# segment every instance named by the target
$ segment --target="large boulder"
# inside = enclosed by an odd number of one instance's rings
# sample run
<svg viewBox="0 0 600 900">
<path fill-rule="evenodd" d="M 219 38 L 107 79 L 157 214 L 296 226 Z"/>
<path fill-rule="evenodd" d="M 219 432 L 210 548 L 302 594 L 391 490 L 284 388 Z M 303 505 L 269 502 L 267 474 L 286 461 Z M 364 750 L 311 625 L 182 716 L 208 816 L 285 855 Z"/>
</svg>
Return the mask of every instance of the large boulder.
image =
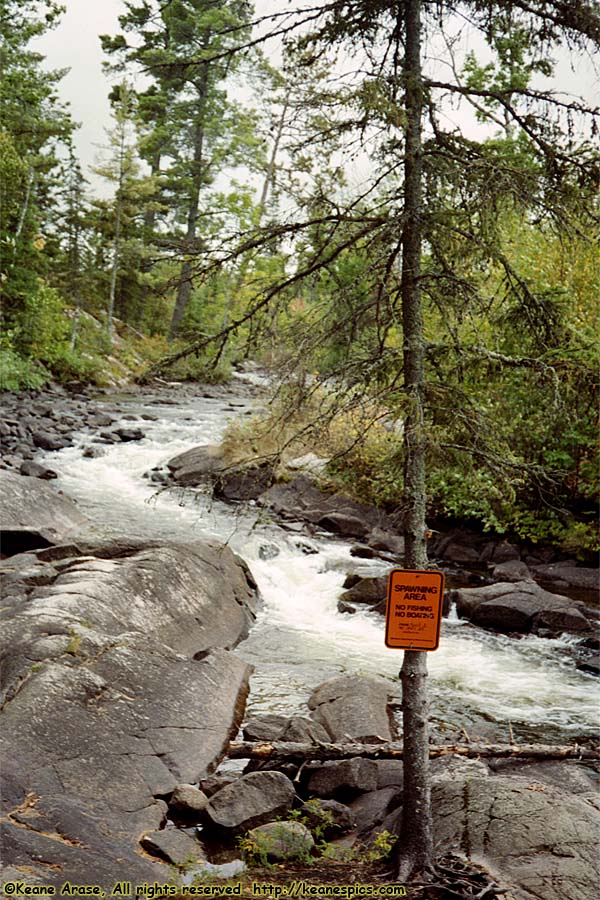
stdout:
<svg viewBox="0 0 600 900">
<path fill-rule="evenodd" d="M 38 478 L 27 478 L 0 470 L 0 507 L 2 511 L 1 523 L 3 554 L 9 556 L 24 550 L 59 543 L 82 527 L 88 520 L 79 510 L 72 500 L 52 488 Z"/>
<path fill-rule="evenodd" d="M 566 632 L 587 634 L 592 630 L 591 620 L 585 614 L 585 608 L 566 597 L 545 591 L 531 580 L 515 583 L 500 583 L 478 588 L 454 590 L 451 595 L 456 604 L 459 616 L 469 618 L 474 624 L 506 633 L 516 632 L 525 633 L 541 631 L 557 635 Z"/>
<path fill-rule="evenodd" d="M 573 563 L 569 565 L 567 561 L 560 563 L 545 565 L 538 565 L 533 568 L 534 577 L 540 581 L 549 583 L 558 588 L 572 587 L 597 592 L 600 588 L 600 569 L 594 568 L 577 566 Z"/>
<path fill-rule="evenodd" d="M 167 466 L 175 482 L 184 486 L 197 486 L 213 479 L 225 466 L 222 449 L 219 445 L 204 445 L 196 447 L 177 455 L 167 462 Z"/>
<path fill-rule="evenodd" d="M 360 676 L 342 676 L 325 682 L 317 687 L 309 699 L 308 703 L 313 719 L 321 724 L 334 742 L 359 741 L 365 743 L 387 742 L 394 739 L 390 686 L 386 681 Z"/>
<path fill-rule="evenodd" d="M 242 833 L 288 813 L 296 797 L 296 793 L 293 784 L 283 773 L 274 771 L 248 773 L 212 795 L 205 809 L 205 814 L 210 825 L 219 832 L 227 832 L 232 835 Z"/>
<path fill-rule="evenodd" d="M 0 726 L 4 796 L 2 814 L 4 863 L 23 871 L 23 881 L 60 885 L 66 880 L 112 888 L 118 871 L 127 871 L 127 878 L 139 882 L 170 881 L 169 868 L 140 850 L 141 835 L 161 828 L 167 816 L 164 800 L 180 783 L 192 783 L 214 770 L 241 725 L 251 668 L 229 651 L 248 631 L 254 599 L 244 568 L 230 550 L 217 544 L 171 545 L 145 550 L 138 548 L 119 558 L 69 557 L 53 562 L 54 577 L 49 585 L 27 585 L 2 609 L 2 688 Z M 14 574 L 14 558 L 4 564 Z"/>
<path fill-rule="evenodd" d="M 306 475 L 299 475 L 287 483 L 275 484 L 262 494 L 259 503 L 285 519 L 293 519 L 313 523 L 342 535 L 363 537 L 371 528 L 389 526 L 388 516 L 374 507 L 353 500 L 340 493 L 333 493 L 322 490 L 315 481 Z"/>
<path fill-rule="evenodd" d="M 600 816 L 597 810 L 583 799 L 535 781 L 512 777 L 473 777 L 439 781 L 432 786 L 435 843 L 440 852 L 455 849 L 492 870 L 495 875 L 511 883 L 515 896 L 522 900 L 588 900 L 596 896 L 600 877 L 598 847 L 600 839 Z"/>
</svg>

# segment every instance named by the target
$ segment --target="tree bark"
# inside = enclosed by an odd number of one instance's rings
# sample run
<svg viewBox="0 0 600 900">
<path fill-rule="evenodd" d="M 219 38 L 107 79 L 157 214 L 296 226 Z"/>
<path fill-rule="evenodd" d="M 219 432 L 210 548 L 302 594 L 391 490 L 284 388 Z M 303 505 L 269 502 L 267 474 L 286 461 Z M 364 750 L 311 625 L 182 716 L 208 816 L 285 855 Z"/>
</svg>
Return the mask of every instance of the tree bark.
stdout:
<svg viewBox="0 0 600 900">
<path fill-rule="evenodd" d="M 200 196 L 204 171 L 203 159 L 204 141 L 204 122 L 208 74 L 205 66 L 203 80 L 200 85 L 198 106 L 194 136 L 194 153 L 192 166 L 193 178 L 187 220 L 187 227 L 185 241 L 185 251 L 187 255 L 195 249 Z M 189 258 L 185 258 L 181 268 L 177 296 L 167 340 L 172 341 L 177 334 L 191 295 L 192 287 L 192 266 Z"/>
<path fill-rule="evenodd" d="M 404 383 L 407 405 L 404 435 L 404 509 L 405 567 L 412 569 L 424 569 L 427 563 L 426 534 L 425 442 L 424 415 L 424 349 L 420 283 L 422 246 L 422 134 L 423 90 L 421 64 L 421 0 L 406 0 L 399 13 L 403 18 L 405 41 L 403 69 L 406 123 L 404 173 L 404 223 L 402 239 L 401 299 L 402 303 Z M 429 773 L 428 730 L 427 667 L 426 654 L 421 651 L 405 651 L 401 674 L 402 689 L 403 730 L 405 753 L 403 815 L 394 857 L 395 873 L 399 880 L 407 880 L 414 872 L 426 870 L 431 864 L 433 853 L 433 837 Z"/>
<path fill-rule="evenodd" d="M 286 762 L 290 760 L 341 760 L 356 757 L 372 759 L 403 759 L 406 752 L 405 746 L 397 741 L 378 744 L 346 743 L 303 743 L 279 741 L 240 741 L 230 743 L 227 755 L 229 759 L 253 759 L 274 762 Z M 491 744 L 471 743 L 467 745 L 430 745 L 427 752 L 430 759 L 450 755 L 472 758 L 508 758 L 534 760 L 600 760 L 600 747 L 581 747 L 577 745 L 507 744 Z"/>
</svg>

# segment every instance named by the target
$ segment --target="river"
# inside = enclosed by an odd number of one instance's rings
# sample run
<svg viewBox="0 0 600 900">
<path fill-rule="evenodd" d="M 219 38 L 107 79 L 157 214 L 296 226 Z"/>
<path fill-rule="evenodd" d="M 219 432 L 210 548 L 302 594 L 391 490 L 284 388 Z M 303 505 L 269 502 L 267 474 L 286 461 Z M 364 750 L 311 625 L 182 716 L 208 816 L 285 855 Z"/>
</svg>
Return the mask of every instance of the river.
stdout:
<svg viewBox="0 0 600 900">
<path fill-rule="evenodd" d="M 108 445 L 100 458 L 84 458 L 82 451 L 90 436 L 51 456 L 51 466 L 59 475 L 57 483 L 93 521 L 96 533 L 117 532 L 139 537 L 190 540 L 215 537 L 226 542 L 249 563 L 264 600 L 255 626 L 236 652 L 255 667 L 246 715 L 268 712 L 306 715 L 306 701 L 316 684 L 338 674 L 380 675 L 399 691 L 398 675 L 403 652 L 385 648 L 383 617 L 367 611 L 350 615 L 337 612 L 337 602 L 346 573 L 357 568 L 357 560 L 350 555 L 350 543 L 325 534 L 310 538 L 285 530 L 259 508 L 230 506 L 214 501 L 201 491 L 161 490 L 143 475 L 179 453 L 199 444 L 218 443 L 228 420 L 251 414 L 252 401 L 237 398 L 212 399 L 185 393 L 175 402 L 166 403 L 149 392 L 147 396 L 125 394 L 105 400 L 108 407 L 116 399 L 125 413 L 155 417 L 152 421 L 134 422 L 146 433 L 143 441 Z M 575 638 L 545 639 L 533 635 L 517 639 L 485 632 L 461 621 L 452 613 L 443 621 L 440 648 L 429 656 L 431 714 L 438 736 L 454 736 L 459 728 L 471 735 L 508 740 L 510 728 L 517 739 L 556 742 L 576 740 L 596 732 L 598 717 L 597 684 L 594 677 L 576 670 L 568 651 Z M 361 574 L 383 575 L 382 561 L 359 560 Z"/>
</svg>

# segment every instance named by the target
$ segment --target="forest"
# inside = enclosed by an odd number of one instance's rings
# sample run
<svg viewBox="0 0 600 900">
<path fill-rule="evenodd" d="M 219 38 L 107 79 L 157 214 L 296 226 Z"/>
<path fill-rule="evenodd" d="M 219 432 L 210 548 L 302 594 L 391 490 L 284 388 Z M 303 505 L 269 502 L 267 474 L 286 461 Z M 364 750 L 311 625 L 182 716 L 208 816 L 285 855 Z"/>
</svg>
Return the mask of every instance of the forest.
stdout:
<svg viewBox="0 0 600 900">
<path fill-rule="evenodd" d="M 106 386 L 127 378 L 220 381 L 248 358 L 275 374 L 279 391 L 262 429 L 233 435 L 257 454 L 280 453 L 288 441 L 330 448 L 329 476 L 359 498 L 391 510 L 426 512 L 428 523 L 455 522 L 558 549 L 583 561 L 597 550 L 598 329 L 600 297 L 598 109 L 561 89 L 552 76 L 557 57 L 593 55 L 600 41 L 600 16 L 594 3 L 539 0 L 452 2 L 369 0 L 276 4 L 260 15 L 247 0 L 124 0 L 118 33 L 99 36 L 112 86 L 110 145 L 96 173 L 109 187 L 108 199 L 94 196 L 73 146 L 77 125 L 59 94 L 63 71 L 47 71 L 35 40 L 58 25 L 63 9 L 53 0 L 2 0 L 0 164 L 3 322 L 0 349 L 2 388 L 11 391 L 34 390 L 52 382 Z"/>
</svg>

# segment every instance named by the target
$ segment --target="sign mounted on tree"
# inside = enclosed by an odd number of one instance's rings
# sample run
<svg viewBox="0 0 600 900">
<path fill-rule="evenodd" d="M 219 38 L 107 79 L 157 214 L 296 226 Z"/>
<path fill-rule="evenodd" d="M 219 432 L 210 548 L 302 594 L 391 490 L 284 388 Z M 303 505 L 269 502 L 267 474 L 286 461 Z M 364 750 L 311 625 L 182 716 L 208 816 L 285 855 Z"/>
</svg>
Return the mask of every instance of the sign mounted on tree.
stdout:
<svg viewBox="0 0 600 900">
<path fill-rule="evenodd" d="M 388 587 L 385 643 L 387 647 L 394 649 L 421 650 L 434 650 L 438 648 L 443 602 L 444 577 L 442 572 L 429 570 L 409 570 L 395 569 L 390 572 Z"/>
</svg>

